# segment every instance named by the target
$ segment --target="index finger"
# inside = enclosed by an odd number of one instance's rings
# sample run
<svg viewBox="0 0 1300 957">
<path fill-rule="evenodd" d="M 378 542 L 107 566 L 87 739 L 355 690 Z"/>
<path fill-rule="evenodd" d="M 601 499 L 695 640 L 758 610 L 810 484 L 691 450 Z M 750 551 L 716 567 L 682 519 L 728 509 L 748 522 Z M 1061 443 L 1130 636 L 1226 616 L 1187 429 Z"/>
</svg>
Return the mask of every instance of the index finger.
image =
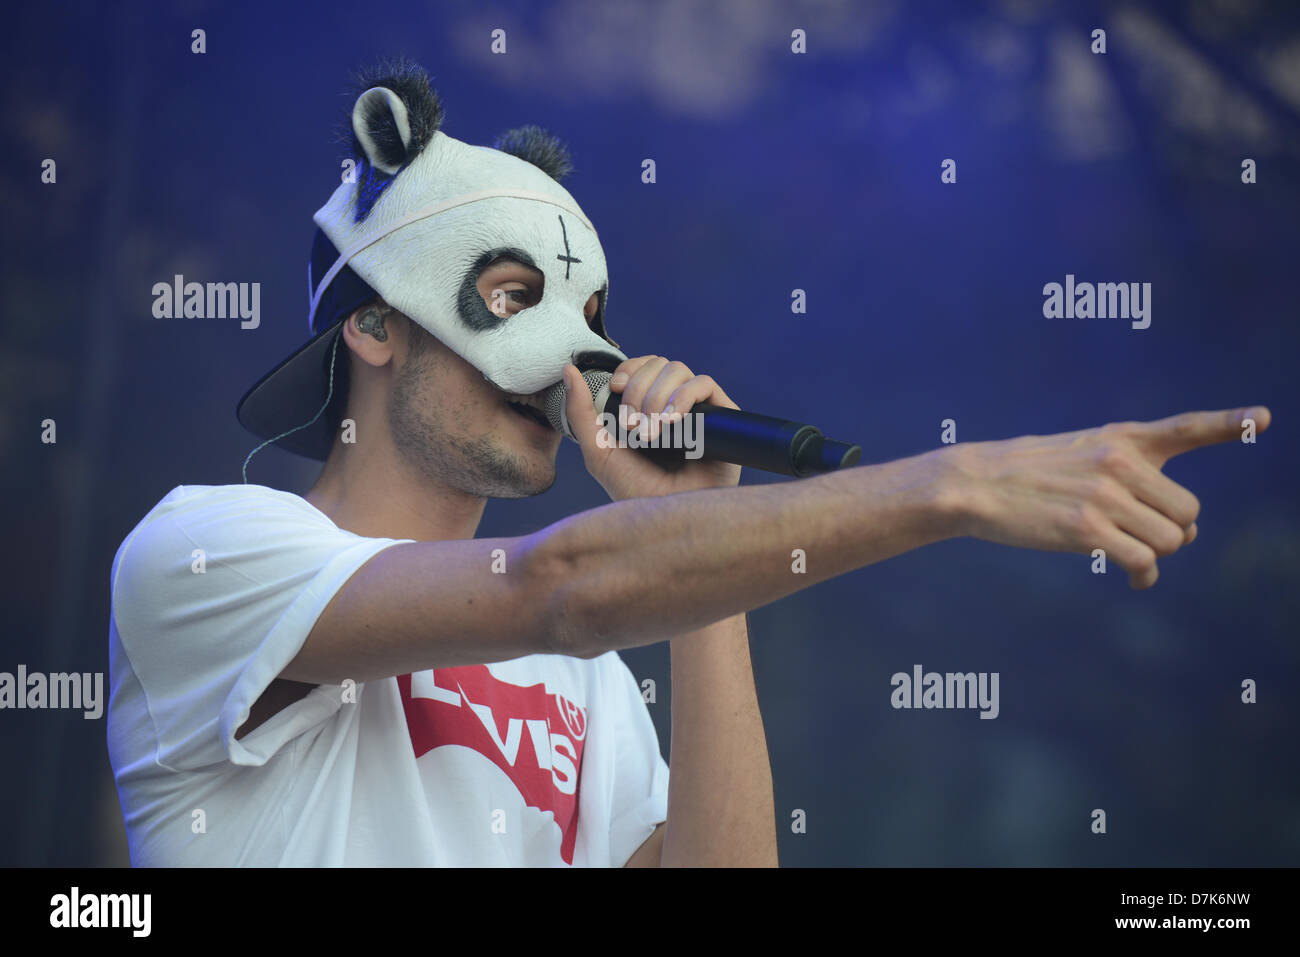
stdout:
<svg viewBox="0 0 1300 957">
<path fill-rule="evenodd" d="M 1244 420 L 1254 419 L 1256 432 L 1264 432 L 1271 420 L 1271 413 L 1266 407 L 1254 406 L 1246 408 L 1208 412 L 1187 412 L 1139 425 L 1134 437 L 1138 443 L 1164 460 L 1196 448 L 1241 439 Z"/>
</svg>

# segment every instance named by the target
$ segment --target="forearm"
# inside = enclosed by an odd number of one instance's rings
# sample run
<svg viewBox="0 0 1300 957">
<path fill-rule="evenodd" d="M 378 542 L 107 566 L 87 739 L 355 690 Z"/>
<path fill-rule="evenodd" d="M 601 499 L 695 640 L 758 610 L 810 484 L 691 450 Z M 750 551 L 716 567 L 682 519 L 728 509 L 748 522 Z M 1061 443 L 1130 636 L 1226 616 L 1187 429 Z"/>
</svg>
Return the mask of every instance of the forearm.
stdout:
<svg viewBox="0 0 1300 957">
<path fill-rule="evenodd" d="M 281 673 L 281 677 L 306 683 L 360 682 L 427 669 L 506 660 L 541 652 L 588 657 L 684 635 L 776 600 L 812 584 L 953 535 L 961 519 L 937 457 L 932 453 L 887 464 L 850 469 L 801 481 L 762 486 L 717 488 L 617 502 L 562 520 L 528 537 L 420 542 L 390 546 L 361 567 L 327 605 L 297 657 Z M 793 550 L 804 552 L 797 572 Z"/>
<path fill-rule="evenodd" d="M 751 666 L 745 616 L 739 615 L 671 640 L 672 723 L 668 809 L 661 860 L 662 866 L 774 866 L 778 864 L 770 761 Z"/>
<path fill-rule="evenodd" d="M 557 523 L 531 537 L 526 558 L 551 595 L 547 612 L 553 650 L 585 657 L 682 635 L 771 602 L 816 583 L 959 533 L 961 515 L 950 497 L 940 460 L 932 453 L 880 465 L 854 468 L 791 483 L 693 491 L 657 498 L 617 502 Z"/>
</svg>

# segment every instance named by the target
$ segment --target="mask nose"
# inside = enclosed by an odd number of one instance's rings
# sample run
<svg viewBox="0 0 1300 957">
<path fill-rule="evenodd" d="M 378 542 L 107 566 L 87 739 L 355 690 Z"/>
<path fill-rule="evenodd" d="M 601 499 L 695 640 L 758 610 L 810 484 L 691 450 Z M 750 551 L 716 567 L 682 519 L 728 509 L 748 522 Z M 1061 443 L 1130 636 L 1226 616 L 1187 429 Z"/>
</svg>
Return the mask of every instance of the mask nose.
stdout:
<svg viewBox="0 0 1300 957">
<path fill-rule="evenodd" d="M 596 350 L 588 350 L 573 354 L 571 361 L 581 371 L 598 370 L 612 372 L 624 359 L 612 352 Z"/>
</svg>

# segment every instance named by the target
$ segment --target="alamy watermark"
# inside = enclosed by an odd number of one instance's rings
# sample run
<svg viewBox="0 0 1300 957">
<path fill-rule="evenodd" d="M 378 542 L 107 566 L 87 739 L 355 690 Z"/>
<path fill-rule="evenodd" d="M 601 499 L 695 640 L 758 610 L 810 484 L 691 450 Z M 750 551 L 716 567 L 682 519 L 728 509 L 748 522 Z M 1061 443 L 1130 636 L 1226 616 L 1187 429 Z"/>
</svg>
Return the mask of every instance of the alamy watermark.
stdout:
<svg viewBox="0 0 1300 957">
<path fill-rule="evenodd" d="M 54 928 L 112 928 L 131 929 L 133 937 L 148 937 L 151 932 L 151 893 L 94 894 L 81 892 L 79 887 L 73 886 L 68 894 L 56 894 L 51 899 L 50 926 Z"/>
<path fill-rule="evenodd" d="M 899 672 L 891 676 L 891 705 L 896 709 L 924 708 L 961 709 L 979 707 L 981 719 L 996 719 L 1000 711 L 999 698 L 999 673 L 944 673 L 932 672 L 924 673 L 921 664 L 915 664 L 911 674 Z"/>
<path fill-rule="evenodd" d="M 1043 315 L 1047 318 L 1114 318 L 1132 320 L 1131 328 L 1141 330 L 1151 325 L 1151 282 L 1122 283 L 1106 282 L 1094 284 L 1089 282 L 1075 283 L 1074 274 L 1067 274 L 1065 285 L 1054 282 L 1043 285 Z"/>
<path fill-rule="evenodd" d="M 0 672 L 0 709 L 79 709 L 84 711 L 84 718 L 90 720 L 101 718 L 103 711 L 103 673 L 54 673 L 28 672 L 25 665 L 19 664 L 16 673 Z"/>
<path fill-rule="evenodd" d="M 197 282 L 185 282 L 182 274 L 176 274 L 172 283 L 158 282 L 151 288 L 154 299 L 152 313 L 155 318 L 191 318 L 208 319 L 241 318 L 241 329 L 256 329 L 260 324 L 260 284 L 256 282 L 201 283 Z"/>
<path fill-rule="evenodd" d="M 703 413 L 645 413 L 632 410 L 626 405 L 620 405 L 617 417 L 606 411 L 597 415 L 601 428 L 597 434 L 597 442 L 600 448 L 679 448 L 685 450 L 685 459 L 699 459 L 703 454 Z"/>
</svg>

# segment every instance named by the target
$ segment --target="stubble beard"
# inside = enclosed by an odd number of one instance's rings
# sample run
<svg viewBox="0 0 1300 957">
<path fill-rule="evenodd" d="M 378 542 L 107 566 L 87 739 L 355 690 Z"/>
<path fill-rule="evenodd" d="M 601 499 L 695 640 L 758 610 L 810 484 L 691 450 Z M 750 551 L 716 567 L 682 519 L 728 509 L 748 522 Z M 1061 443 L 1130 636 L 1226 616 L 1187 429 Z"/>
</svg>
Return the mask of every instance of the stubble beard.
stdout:
<svg viewBox="0 0 1300 957">
<path fill-rule="evenodd" d="M 389 405 L 389 427 L 397 452 L 408 465 L 430 481 L 471 495 L 488 498 L 523 498 L 543 493 L 555 483 L 556 475 L 553 462 L 540 467 L 524 456 L 503 447 L 488 434 L 467 437 L 452 430 L 451 424 L 472 420 L 470 407 L 454 398 L 435 395 L 439 363 L 436 354 L 431 351 L 410 356 L 397 376 Z"/>
</svg>

